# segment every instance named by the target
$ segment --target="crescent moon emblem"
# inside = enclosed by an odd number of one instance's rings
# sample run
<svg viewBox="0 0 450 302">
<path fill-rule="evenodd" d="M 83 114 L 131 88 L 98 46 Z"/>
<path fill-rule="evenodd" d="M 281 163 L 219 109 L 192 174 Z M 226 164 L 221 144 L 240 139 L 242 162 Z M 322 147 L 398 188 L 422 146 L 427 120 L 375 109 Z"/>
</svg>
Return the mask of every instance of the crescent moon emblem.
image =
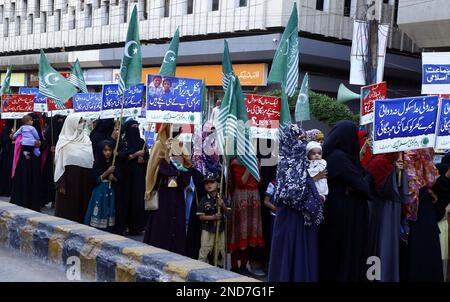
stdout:
<svg viewBox="0 0 450 302">
<path fill-rule="evenodd" d="M 303 104 L 307 102 L 305 101 L 309 98 L 308 97 L 305 93 L 301 93 L 300 95 L 301 103 Z"/>
<path fill-rule="evenodd" d="M 132 58 L 133 55 L 130 55 L 129 52 L 129 48 L 132 44 L 136 44 L 137 46 L 137 42 L 133 40 L 128 42 L 127 42 L 124 49 L 124 55 L 129 58 Z"/>
<path fill-rule="evenodd" d="M 165 55 L 163 61 L 165 63 L 169 63 L 167 60 L 168 55 L 171 54 L 174 56 L 176 56 L 175 52 L 171 50 L 168 50 Z"/>
<path fill-rule="evenodd" d="M 55 75 L 55 73 L 49 73 L 49 74 L 45 76 L 44 80 L 47 85 L 51 85 L 51 86 L 55 85 L 57 80 L 55 82 L 51 82 L 50 79 L 50 77 Z"/>
</svg>

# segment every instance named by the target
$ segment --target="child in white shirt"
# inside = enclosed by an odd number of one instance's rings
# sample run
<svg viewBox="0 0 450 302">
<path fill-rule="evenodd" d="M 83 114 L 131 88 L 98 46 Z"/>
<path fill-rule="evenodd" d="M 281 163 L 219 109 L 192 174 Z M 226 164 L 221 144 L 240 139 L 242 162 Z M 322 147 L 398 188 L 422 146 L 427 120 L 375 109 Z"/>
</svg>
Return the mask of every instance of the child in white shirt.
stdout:
<svg viewBox="0 0 450 302">
<path fill-rule="evenodd" d="M 322 157 L 322 148 L 319 142 L 312 141 L 307 144 L 306 151 L 309 162 L 309 166 L 308 171 L 310 177 L 314 177 L 326 169 L 327 163 Z M 315 184 L 318 192 L 321 197 L 325 200 L 328 193 L 328 186 L 326 177 L 318 180 L 315 180 Z"/>
</svg>

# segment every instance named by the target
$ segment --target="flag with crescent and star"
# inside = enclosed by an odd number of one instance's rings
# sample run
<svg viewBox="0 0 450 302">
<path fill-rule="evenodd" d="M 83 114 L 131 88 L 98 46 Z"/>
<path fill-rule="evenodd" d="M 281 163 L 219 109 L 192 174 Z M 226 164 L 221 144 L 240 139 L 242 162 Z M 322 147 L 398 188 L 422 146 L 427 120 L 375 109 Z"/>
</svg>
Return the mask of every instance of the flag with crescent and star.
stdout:
<svg viewBox="0 0 450 302">
<path fill-rule="evenodd" d="M 268 79 L 268 83 L 280 83 L 289 97 L 293 96 L 298 85 L 299 75 L 299 57 L 298 22 L 298 15 L 296 3 L 294 3 L 294 7 L 285 29 L 281 38 L 281 40 L 274 57 Z"/>
<path fill-rule="evenodd" d="M 66 109 L 64 103 L 74 95 L 77 93 L 77 88 L 73 85 L 51 66 L 48 61 L 42 49 L 41 49 L 40 53 L 39 72 L 39 92 L 47 97 L 52 98 L 55 102 L 58 109 Z"/>
<path fill-rule="evenodd" d="M 295 121 L 298 122 L 308 120 L 310 120 L 310 116 L 309 95 L 309 76 L 307 72 L 304 77 L 298 97 L 295 109 Z"/>
<path fill-rule="evenodd" d="M 11 76 L 12 66 L 9 66 L 7 70 L 6 74 L 1 86 L 0 91 L 0 96 L 7 92 L 9 92 L 10 88 L 10 82 Z"/>
<path fill-rule="evenodd" d="M 135 5 L 132 12 L 128 28 L 125 46 L 122 60 L 120 70 L 119 87 L 118 91 L 119 95 L 123 95 L 124 91 L 128 89 L 132 86 L 139 84 L 142 80 L 142 59 L 140 43 L 139 32 L 139 25 L 137 17 L 137 6 Z"/>
<path fill-rule="evenodd" d="M 83 93 L 88 93 L 88 91 L 84 78 L 82 70 L 80 64 L 79 60 L 77 59 L 71 71 L 71 73 L 68 79 L 70 83 L 71 83 L 75 86 Z"/>
<path fill-rule="evenodd" d="M 178 52 L 179 44 L 179 30 L 178 27 L 171 41 L 168 49 L 164 57 L 163 62 L 160 69 L 159 74 L 165 76 L 170 76 L 174 77 L 176 72 L 176 68 Z"/>
</svg>

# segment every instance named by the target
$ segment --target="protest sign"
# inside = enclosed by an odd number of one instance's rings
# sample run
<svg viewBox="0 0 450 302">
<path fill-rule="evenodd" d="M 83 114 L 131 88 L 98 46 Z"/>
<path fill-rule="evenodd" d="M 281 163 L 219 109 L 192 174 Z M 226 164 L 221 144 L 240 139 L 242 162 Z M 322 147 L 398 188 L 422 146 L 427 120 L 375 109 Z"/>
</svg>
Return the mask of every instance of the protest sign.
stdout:
<svg viewBox="0 0 450 302">
<path fill-rule="evenodd" d="M 450 94 L 450 52 L 433 52 L 431 53 L 422 53 L 422 94 Z"/>
<path fill-rule="evenodd" d="M 64 115 L 66 116 L 72 113 L 73 113 L 73 102 L 72 98 L 69 99 L 64 103 L 65 109 L 59 109 L 55 101 L 51 98 L 47 98 L 48 115 L 51 117 L 57 115 Z"/>
<path fill-rule="evenodd" d="M 278 130 L 280 114 L 280 110 L 281 98 L 277 97 L 257 95 L 253 94 L 246 94 L 246 103 L 249 120 L 253 138 L 278 139 Z"/>
<path fill-rule="evenodd" d="M 120 116 L 122 103 L 122 96 L 118 94 L 118 84 L 109 84 L 103 85 L 102 96 L 102 109 L 101 113 L 100 118 L 104 119 L 111 118 L 116 118 Z M 144 91 L 144 83 L 139 84 L 131 87 L 127 90 L 125 92 L 123 100 L 124 102 L 123 109 L 123 117 L 130 117 L 137 118 L 141 114 L 141 110 L 143 101 Z"/>
<path fill-rule="evenodd" d="M 34 95 L 22 94 L 12 94 L 8 95 L 2 95 L 1 118 L 4 119 L 20 119 L 25 115 L 29 113 L 33 112 L 34 106 Z"/>
<path fill-rule="evenodd" d="M 376 100 L 383 100 L 387 98 L 387 87 L 386 82 L 382 82 L 382 83 L 371 85 L 361 87 L 361 104 L 360 113 L 361 115 L 360 120 L 360 124 L 363 125 L 369 124 L 373 122 L 373 118 L 374 102 Z"/>
<path fill-rule="evenodd" d="M 96 119 L 100 117 L 102 106 L 102 93 L 79 93 L 74 95 L 73 100 L 73 106 L 74 112 L 82 113 L 83 117 L 87 119 Z"/>
<path fill-rule="evenodd" d="M 197 124 L 201 123 L 201 107 L 202 85 L 202 81 L 197 79 L 180 78 L 154 75 L 147 75 L 147 110 L 146 117 L 148 121 L 153 122 L 181 124 Z"/>
<path fill-rule="evenodd" d="M 436 135 L 438 107 L 438 96 L 428 96 L 426 97 L 418 97 L 397 99 L 381 100 L 376 100 L 374 107 L 373 137 L 374 135 L 373 148 L 374 154 L 394 152 L 434 147 L 436 139 Z"/>
<path fill-rule="evenodd" d="M 441 149 L 450 150 L 450 99 L 441 99 L 439 114 L 438 122 L 438 126 L 436 142 L 436 149 Z"/>
<path fill-rule="evenodd" d="M 35 96 L 34 103 L 34 112 L 46 112 L 48 111 L 47 102 L 47 97 L 44 95 L 40 93 L 38 88 L 25 87 L 21 87 L 20 89 L 19 87 L 19 94 L 28 94 L 33 95 Z"/>
</svg>

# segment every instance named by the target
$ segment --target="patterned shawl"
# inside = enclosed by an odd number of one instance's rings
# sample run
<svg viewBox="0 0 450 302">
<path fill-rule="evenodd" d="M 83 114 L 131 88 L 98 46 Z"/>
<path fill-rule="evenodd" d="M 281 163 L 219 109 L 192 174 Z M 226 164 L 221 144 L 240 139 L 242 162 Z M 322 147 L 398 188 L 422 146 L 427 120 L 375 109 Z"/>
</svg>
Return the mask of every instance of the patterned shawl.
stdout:
<svg viewBox="0 0 450 302">
<path fill-rule="evenodd" d="M 277 205 L 283 204 L 301 212 L 304 217 L 306 227 L 313 224 L 318 225 L 323 221 L 323 204 L 312 179 L 307 175 L 308 163 L 306 153 L 306 148 L 307 142 L 298 139 L 305 133 L 295 124 L 288 124 L 280 133 L 280 155 L 277 170 L 277 182 L 275 190 L 274 199 Z"/>
</svg>

